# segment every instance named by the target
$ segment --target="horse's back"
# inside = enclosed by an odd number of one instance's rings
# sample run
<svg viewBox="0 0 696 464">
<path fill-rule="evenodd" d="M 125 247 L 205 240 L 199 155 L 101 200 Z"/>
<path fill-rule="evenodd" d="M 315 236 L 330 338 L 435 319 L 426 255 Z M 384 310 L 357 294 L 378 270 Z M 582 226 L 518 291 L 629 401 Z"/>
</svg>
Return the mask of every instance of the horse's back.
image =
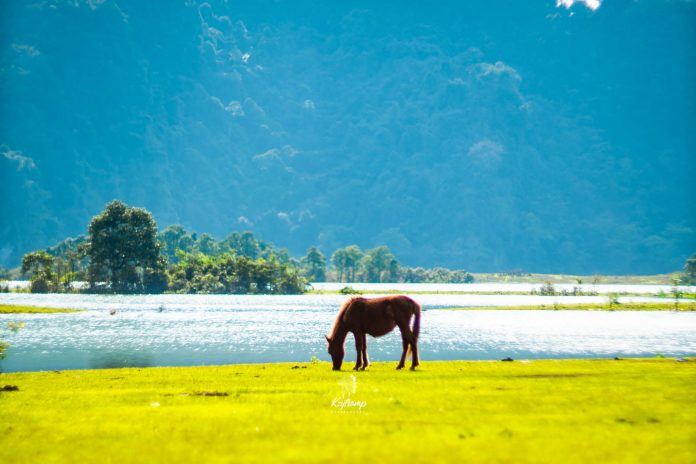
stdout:
<svg viewBox="0 0 696 464">
<path fill-rule="evenodd" d="M 387 303 L 396 311 L 403 311 L 407 313 L 414 314 L 420 311 L 420 305 L 415 301 L 409 297 L 405 295 L 393 295 L 395 296 L 384 297 Z"/>
<path fill-rule="evenodd" d="M 386 334 L 392 331 L 396 326 L 399 321 L 409 320 L 412 315 L 420 311 L 420 306 L 409 297 L 401 295 L 389 296 L 373 298 L 357 298 L 353 300 L 352 305 L 356 311 L 355 315 L 360 318 L 360 325 L 365 332 L 373 336 L 378 337 Z"/>
</svg>

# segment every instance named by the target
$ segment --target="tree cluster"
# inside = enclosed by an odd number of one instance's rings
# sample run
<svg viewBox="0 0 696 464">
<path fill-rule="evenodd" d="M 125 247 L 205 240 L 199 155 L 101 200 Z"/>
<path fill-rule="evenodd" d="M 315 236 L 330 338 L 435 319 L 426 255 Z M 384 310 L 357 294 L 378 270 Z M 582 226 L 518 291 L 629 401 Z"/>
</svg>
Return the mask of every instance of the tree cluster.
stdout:
<svg viewBox="0 0 696 464">
<path fill-rule="evenodd" d="M 321 251 L 314 247 L 309 250 L 302 262 L 305 275 L 312 281 L 363 282 L 445 283 L 470 283 L 475 280 L 470 273 L 462 270 L 451 270 L 441 267 L 428 269 L 420 267 L 401 267 L 395 256 L 387 246 L 380 246 L 363 252 L 357 245 L 351 245 L 333 252 L 330 261 L 330 266 L 326 268 L 326 260 Z M 320 275 L 326 279 L 318 278 Z"/>
<path fill-rule="evenodd" d="M 86 280 L 89 292 L 130 293 L 160 293 L 167 291 L 186 293 L 303 293 L 307 282 L 299 274 L 287 251 L 256 239 L 251 232 L 231 234 L 221 242 L 206 234 L 189 234 L 180 225 L 170 226 L 158 235 L 156 222 L 148 210 L 126 206 L 122 201 L 115 200 L 106 205 L 105 210 L 91 219 L 86 236 L 66 240 L 46 250 L 27 253 L 23 259 L 21 271 L 31 279 L 31 292 L 43 293 L 75 290 L 71 284 L 77 280 Z"/>
<path fill-rule="evenodd" d="M 258 294 L 298 294 L 304 292 L 307 282 L 298 273 L 295 269 L 281 263 L 273 256 L 268 259 L 261 258 L 255 259 L 245 256 L 236 256 L 230 253 L 219 256 L 204 255 L 200 253 L 188 254 L 182 252 L 178 263 L 168 269 L 169 290 L 179 293 Z"/>
<path fill-rule="evenodd" d="M 380 246 L 364 251 L 355 244 L 335 250 L 329 261 L 318 247 L 310 247 L 301 259 L 292 258 L 287 250 L 258 239 L 250 232 L 233 232 L 220 241 L 209 235 L 186 231 L 181 225 L 171 225 L 158 234 L 156 223 L 150 212 L 141 208 L 134 208 L 116 200 L 109 203 L 101 213 L 92 218 L 85 236 L 67 239 L 45 250 L 28 253 L 23 258 L 21 271 L 31 279 L 31 292 L 51 292 L 74 291 L 73 282 L 87 281 L 86 291 L 122 293 L 160 293 L 166 291 L 182 293 L 303 293 L 308 282 L 332 281 L 347 282 L 402 282 L 465 283 L 473 281 L 472 275 L 464 271 L 441 268 L 430 269 L 401 267 L 388 246 Z"/>
<path fill-rule="evenodd" d="M 286 249 L 276 247 L 272 244 L 256 238 L 252 232 L 233 232 L 222 240 L 217 240 L 207 233 L 199 234 L 186 231 L 183 226 L 176 224 L 168 227 L 158 234 L 157 238 L 161 245 L 162 254 L 170 264 L 177 264 L 180 259 L 180 252 L 191 254 L 200 254 L 210 256 L 219 256 L 232 253 L 237 256 L 244 256 L 254 259 L 269 259 L 273 256 L 282 263 L 288 263 L 292 260 Z"/>
</svg>

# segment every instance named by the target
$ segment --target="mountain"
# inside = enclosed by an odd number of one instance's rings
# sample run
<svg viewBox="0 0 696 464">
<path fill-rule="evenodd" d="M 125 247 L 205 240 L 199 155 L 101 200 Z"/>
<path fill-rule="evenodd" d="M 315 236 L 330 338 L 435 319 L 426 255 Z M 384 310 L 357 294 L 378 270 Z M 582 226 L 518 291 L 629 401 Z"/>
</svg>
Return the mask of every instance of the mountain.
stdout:
<svg viewBox="0 0 696 464">
<path fill-rule="evenodd" d="M 113 198 L 151 210 L 161 227 L 175 223 L 222 238 L 233 230 L 248 230 L 299 255 L 314 244 L 326 252 L 354 243 L 364 248 L 387 244 L 405 266 L 444 266 L 484 272 L 517 268 L 537 272 L 638 274 L 676 271 L 696 249 L 696 86 L 696 3 L 678 0 L 622 2 L 540 2 L 292 1 L 288 0 L 224 1 L 49 0 L 33 3 L 11 0 L 0 5 L 0 195 L 0 265 L 15 266 L 23 253 L 84 232 L 91 217 Z"/>
</svg>

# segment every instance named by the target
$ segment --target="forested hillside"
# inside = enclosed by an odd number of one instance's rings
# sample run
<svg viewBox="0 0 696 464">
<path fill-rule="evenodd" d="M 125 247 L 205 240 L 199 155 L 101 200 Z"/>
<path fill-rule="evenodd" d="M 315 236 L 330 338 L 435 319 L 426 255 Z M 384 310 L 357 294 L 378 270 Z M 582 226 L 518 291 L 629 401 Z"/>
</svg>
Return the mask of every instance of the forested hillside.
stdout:
<svg viewBox="0 0 696 464">
<path fill-rule="evenodd" d="M 114 197 L 152 211 L 159 224 L 178 224 L 222 238 L 233 230 L 249 230 L 301 257 L 311 245 L 328 252 L 354 243 L 366 249 L 387 244 L 406 266 L 438 266 L 484 272 L 517 269 L 538 272 L 626 274 L 661 273 L 679 269 L 696 248 L 696 135 L 696 52 L 696 3 L 683 1 L 605 2 L 596 12 L 578 3 L 568 10 L 554 2 L 509 2 L 507 8 L 494 8 L 487 2 L 438 2 L 182 1 L 54 1 L 35 2 L 5 1 L 0 6 L 0 266 L 17 266 L 23 253 L 84 233 L 84 224 Z"/>
</svg>

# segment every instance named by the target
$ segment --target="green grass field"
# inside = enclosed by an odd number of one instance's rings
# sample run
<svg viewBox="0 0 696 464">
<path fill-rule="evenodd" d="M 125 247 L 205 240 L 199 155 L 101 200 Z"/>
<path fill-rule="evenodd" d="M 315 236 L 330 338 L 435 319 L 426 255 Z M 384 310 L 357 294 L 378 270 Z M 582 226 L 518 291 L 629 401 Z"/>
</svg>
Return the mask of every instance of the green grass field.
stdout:
<svg viewBox="0 0 696 464">
<path fill-rule="evenodd" d="M 1 374 L 0 385 L 16 385 L 20 390 L 0 392 L 0 463 L 129 462 L 509 462 L 582 462 L 691 463 L 696 461 L 696 402 L 692 399 L 696 380 L 696 360 L 651 359 L 647 360 L 580 360 L 516 362 L 424 362 L 419 371 L 394 371 L 395 362 L 374 364 L 365 372 L 332 372 L 328 363 L 245 365 L 208 367 L 123 369 Z"/>
<path fill-rule="evenodd" d="M 584 303 L 578 304 L 574 303 L 568 304 L 561 303 L 546 305 L 539 305 L 495 306 L 467 307 L 459 307 L 441 308 L 445 310 L 578 310 L 601 311 L 696 311 L 696 302 L 688 301 L 680 301 L 676 306 L 674 301 L 669 302 L 643 302 L 612 304 L 611 306 L 607 303 Z"/>
<path fill-rule="evenodd" d="M 31 306 L 14 305 L 0 304 L 0 314 L 23 313 L 62 313 L 79 312 L 80 310 L 69 309 L 37 307 Z"/>
<path fill-rule="evenodd" d="M 554 274 L 542 274 L 534 273 L 518 275 L 512 275 L 504 273 L 472 273 L 477 283 L 497 282 L 536 283 L 550 282 L 556 284 L 576 284 L 580 281 L 586 284 L 623 284 L 646 285 L 671 285 L 673 280 L 678 277 L 678 273 L 663 274 L 657 275 L 630 275 L 624 276 L 602 275 L 590 275 L 586 276 L 576 275 Z"/>
</svg>

